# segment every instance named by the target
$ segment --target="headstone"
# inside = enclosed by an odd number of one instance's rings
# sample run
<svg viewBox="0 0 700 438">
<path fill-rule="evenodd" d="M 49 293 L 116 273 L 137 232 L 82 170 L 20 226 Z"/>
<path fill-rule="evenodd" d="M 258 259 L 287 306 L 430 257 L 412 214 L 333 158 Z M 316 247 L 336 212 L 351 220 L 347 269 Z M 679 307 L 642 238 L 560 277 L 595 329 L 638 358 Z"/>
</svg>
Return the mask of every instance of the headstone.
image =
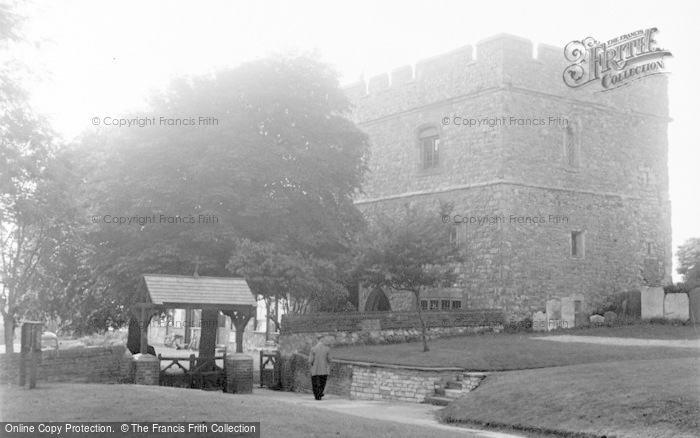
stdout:
<svg viewBox="0 0 700 438">
<path fill-rule="evenodd" d="M 547 318 L 546 314 L 540 311 L 534 313 L 532 321 L 533 327 L 533 331 L 537 332 L 542 331 L 546 331 L 548 327 Z"/>
<path fill-rule="evenodd" d="M 591 325 L 602 325 L 605 321 L 605 320 L 604 316 L 600 315 L 592 315 L 589 319 Z"/>
<path fill-rule="evenodd" d="M 561 312 L 562 328 L 573 328 L 575 325 L 575 308 L 574 299 L 570 296 L 571 297 L 566 297 L 561 300 Z"/>
<path fill-rule="evenodd" d="M 608 311 L 604 313 L 604 320 L 605 324 L 610 325 L 614 324 L 617 318 L 617 314 L 612 311 Z"/>
<path fill-rule="evenodd" d="M 689 320 L 689 304 L 688 295 L 684 293 L 674 293 L 670 294 L 666 294 L 664 301 L 664 318 L 669 319 L 685 321 Z"/>
<path fill-rule="evenodd" d="M 548 323 L 548 330 L 553 330 L 557 328 L 561 328 L 561 301 L 553 299 L 546 302 L 546 316 Z"/>
<path fill-rule="evenodd" d="M 700 323 L 700 287 L 696 287 L 688 293 L 689 301 L 689 315 L 692 321 L 696 323 Z"/>
<path fill-rule="evenodd" d="M 643 287 L 641 294 L 641 315 L 642 319 L 659 318 L 663 318 L 664 314 L 664 290 L 660 287 Z"/>
<path fill-rule="evenodd" d="M 627 299 L 626 311 L 626 315 L 634 319 L 638 319 L 641 318 L 641 292 L 638 290 L 631 290 Z"/>
</svg>

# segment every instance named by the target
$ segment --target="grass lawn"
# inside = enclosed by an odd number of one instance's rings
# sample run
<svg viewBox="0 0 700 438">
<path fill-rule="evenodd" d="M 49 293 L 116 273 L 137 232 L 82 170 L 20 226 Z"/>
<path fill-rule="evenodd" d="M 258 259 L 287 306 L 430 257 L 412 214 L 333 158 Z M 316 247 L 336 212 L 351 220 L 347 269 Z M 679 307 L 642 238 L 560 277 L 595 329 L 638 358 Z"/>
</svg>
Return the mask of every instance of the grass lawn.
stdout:
<svg viewBox="0 0 700 438">
<path fill-rule="evenodd" d="M 520 333 L 516 334 L 487 334 L 462 336 L 429 341 L 430 352 L 424 353 L 420 342 L 397 344 L 341 347 L 332 349 L 333 358 L 368 362 L 437 367 L 460 367 L 474 371 L 493 371 L 527 369 L 574 365 L 579 364 L 654 359 L 700 357 L 700 348 L 684 348 L 637 346 L 614 346 L 579 343 L 550 342 L 535 339 L 531 337 L 556 336 L 552 333 L 542 334 Z M 560 334 L 573 335 L 612 336 L 631 337 L 636 331 L 640 338 L 677 339 L 692 339 L 692 326 L 640 325 L 632 326 L 561 331 Z"/>
<path fill-rule="evenodd" d="M 647 339 L 674 340 L 696 340 L 700 343 L 700 327 L 696 327 L 692 325 L 649 324 L 640 324 L 638 325 L 630 325 L 610 327 L 600 327 L 576 329 L 559 333 L 581 336 L 590 336 L 613 337 Z"/>
<path fill-rule="evenodd" d="M 700 430 L 700 360 L 696 358 L 667 359 L 591 364 L 545 369 L 492 373 L 476 391 L 452 403 L 440 413 L 443 421 L 459 421 L 473 426 L 482 425 L 496 426 L 505 424 L 527 430 L 553 430 L 589 433 L 598 436 L 635 437 L 697 437 Z"/>
<path fill-rule="evenodd" d="M 431 436 L 440 437 L 465 437 L 461 433 L 348 415 L 336 412 L 300 406 L 278 400 L 274 396 L 253 394 L 243 395 L 152 386 L 41 383 L 36 390 L 6 386 L 0 387 L 0 421 L 49 421 L 72 422 L 82 421 L 153 422 L 260 422 L 262 437 L 326 437 L 331 436 L 357 438 L 378 437 L 395 437 L 420 438 Z M 221 432 L 198 435 L 205 437 L 222 437 Z"/>
</svg>

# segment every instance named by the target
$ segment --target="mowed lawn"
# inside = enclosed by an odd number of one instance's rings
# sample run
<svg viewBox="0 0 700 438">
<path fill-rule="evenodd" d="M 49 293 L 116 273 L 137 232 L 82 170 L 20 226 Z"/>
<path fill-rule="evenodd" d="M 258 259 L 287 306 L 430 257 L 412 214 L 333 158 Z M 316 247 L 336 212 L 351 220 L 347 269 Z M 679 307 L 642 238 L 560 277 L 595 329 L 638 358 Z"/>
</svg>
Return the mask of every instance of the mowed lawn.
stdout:
<svg viewBox="0 0 700 438">
<path fill-rule="evenodd" d="M 439 413 L 444 422 L 459 422 L 473 426 L 510 427 L 518 430 L 570 432 L 573 437 L 577 433 L 623 438 L 653 437 L 660 438 L 700 436 L 700 358 L 687 358 L 601 363 L 542 369 L 492 373 L 477 390 L 452 403 Z"/>
<path fill-rule="evenodd" d="M 83 421 L 110 422 L 180 422 L 205 423 L 261 422 L 261 437 L 348 437 L 352 438 L 391 437 L 423 438 L 428 436 L 453 438 L 465 436 L 461 433 L 388 421 L 381 421 L 320 409 L 301 406 L 278 400 L 274 396 L 253 394 L 242 395 L 155 386 L 41 383 L 35 391 L 13 386 L 0 386 L 0 421 L 12 421 L 17 422 L 40 421 L 74 422 Z M 221 433 L 187 434 L 187 436 L 214 437 L 229 436 Z"/>
<path fill-rule="evenodd" d="M 698 339 L 692 326 L 638 325 L 632 326 L 595 328 L 582 330 L 570 330 L 541 334 L 528 333 L 508 334 L 486 334 L 461 336 L 429 341 L 430 352 L 423 352 L 421 342 L 342 347 L 332 349 L 332 357 L 339 359 L 378 363 L 434 367 L 459 367 L 474 371 L 494 371 L 528 369 L 575 365 L 581 364 L 658 359 L 700 357 L 700 348 L 684 348 L 657 346 L 616 346 L 576 343 L 551 342 L 533 338 L 563 335 L 596 336 L 651 339 L 688 340 Z"/>
</svg>

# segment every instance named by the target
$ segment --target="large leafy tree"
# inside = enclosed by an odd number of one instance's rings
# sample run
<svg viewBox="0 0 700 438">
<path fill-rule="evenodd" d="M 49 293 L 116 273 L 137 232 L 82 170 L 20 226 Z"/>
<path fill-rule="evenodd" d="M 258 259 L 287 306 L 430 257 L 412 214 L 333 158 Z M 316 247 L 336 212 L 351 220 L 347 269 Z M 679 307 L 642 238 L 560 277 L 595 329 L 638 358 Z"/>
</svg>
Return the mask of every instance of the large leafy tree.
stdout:
<svg viewBox="0 0 700 438">
<path fill-rule="evenodd" d="M 178 80 L 165 92 L 153 98 L 149 111 L 132 116 L 150 121 L 148 126 L 116 128 L 110 125 L 86 135 L 82 142 L 87 186 L 91 188 L 91 213 L 99 223 L 89 238 L 96 251 L 92 266 L 101 274 L 104 296 L 118 297 L 126 313 L 141 273 L 192 274 L 197 261 L 200 275 L 228 276 L 232 270 L 252 278 L 264 276 L 252 270 L 250 263 L 261 255 L 271 262 L 281 260 L 289 266 L 274 266 L 275 276 L 297 276 L 320 290 L 334 291 L 337 261 L 349 252 L 349 240 L 362 224 L 361 215 L 353 205 L 352 196 L 360 188 L 365 170 L 366 135 L 346 118 L 350 106 L 343 92 L 339 89 L 335 73 L 326 65 L 309 56 L 268 58 L 209 76 Z M 255 287 L 265 295 L 288 294 L 278 289 L 286 283 Z M 131 225 L 110 223 L 118 217 L 133 218 Z M 194 223 L 170 223 L 168 219 L 178 216 Z M 238 251 L 257 251 L 254 257 L 240 257 Z M 187 125 L 174 126 L 179 119 Z"/>
<path fill-rule="evenodd" d="M 688 287 L 692 287 L 696 285 L 700 285 L 700 238 L 689 238 L 678 248 L 677 255 L 679 264 L 677 270 L 679 274 L 683 275 L 683 281 Z"/>
<path fill-rule="evenodd" d="M 421 328 L 424 351 L 429 351 L 427 340 L 425 323 L 420 303 L 421 293 L 428 289 L 443 287 L 452 287 L 458 278 L 455 267 L 463 258 L 458 246 L 452 241 L 452 227 L 444 224 L 440 217 L 449 213 L 450 206 L 446 205 L 440 207 L 439 211 L 430 212 L 415 206 L 406 205 L 399 217 L 378 216 L 369 220 L 372 224 L 366 233 L 358 250 L 358 273 L 365 286 L 414 292 L 416 300 L 416 306 Z"/>
<path fill-rule="evenodd" d="M 21 19 L 6 5 L 0 5 L 0 118 L 0 233 L 0 311 L 3 315 L 6 350 L 12 353 L 15 321 L 19 317 L 41 318 L 59 309 L 50 302 L 75 284 L 73 274 L 66 267 L 75 262 L 74 254 L 80 237 L 81 215 L 76 199 L 72 195 L 75 181 L 69 156 L 59 151 L 46 121 L 34 112 L 28 103 L 30 97 L 22 84 L 23 66 L 14 61 L 8 50 L 12 44 L 25 44 L 18 29 Z"/>
</svg>

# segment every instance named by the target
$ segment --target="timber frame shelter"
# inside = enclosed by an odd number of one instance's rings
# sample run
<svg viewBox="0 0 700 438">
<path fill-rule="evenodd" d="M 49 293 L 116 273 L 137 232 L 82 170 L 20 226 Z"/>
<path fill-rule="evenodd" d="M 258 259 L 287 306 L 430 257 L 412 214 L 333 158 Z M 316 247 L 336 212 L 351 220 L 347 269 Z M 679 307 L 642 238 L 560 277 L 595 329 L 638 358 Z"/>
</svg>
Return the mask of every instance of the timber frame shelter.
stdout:
<svg viewBox="0 0 700 438">
<path fill-rule="evenodd" d="M 231 318 L 236 331 L 236 353 L 243 353 L 243 333 L 248 322 L 255 315 L 257 303 L 246 281 L 242 278 L 226 277 L 216 277 L 144 274 L 136 291 L 135 303 L 132 307 L 133 316 L 137 318 L 140 326 L 140 352 L 147 352 L 147 346 L 148 326 L 152 317 L 161 313 L 168 309 L 185 309 L 189 311 L 195 309 L 207 309 L 218 310 Z"/>
</svg>

